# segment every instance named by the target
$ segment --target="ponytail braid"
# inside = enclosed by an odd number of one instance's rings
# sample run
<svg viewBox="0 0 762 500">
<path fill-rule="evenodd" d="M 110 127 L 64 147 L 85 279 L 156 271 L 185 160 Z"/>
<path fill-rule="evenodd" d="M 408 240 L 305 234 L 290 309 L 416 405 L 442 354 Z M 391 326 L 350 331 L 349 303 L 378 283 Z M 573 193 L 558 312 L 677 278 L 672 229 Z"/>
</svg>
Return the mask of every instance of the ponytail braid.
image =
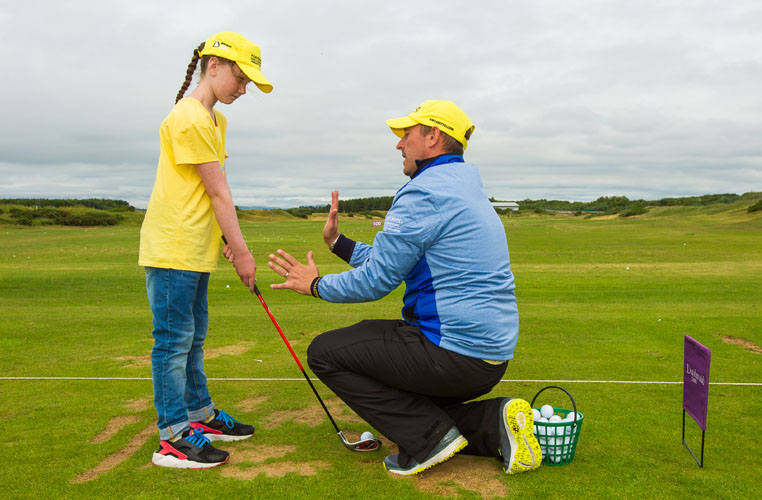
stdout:
<svg viewBox="0 0 762 500">
<path fill-rule="evenodd" d="M 176 97 L 175 103 L 182 99 L 190 84 L 200 58 L 198 53 L 204 48 L 205 42 L 202 42 L 197 49 L 194 49 L 193 56 L 187 68 L 185 80 L 181 88 Z"/>
</svg>

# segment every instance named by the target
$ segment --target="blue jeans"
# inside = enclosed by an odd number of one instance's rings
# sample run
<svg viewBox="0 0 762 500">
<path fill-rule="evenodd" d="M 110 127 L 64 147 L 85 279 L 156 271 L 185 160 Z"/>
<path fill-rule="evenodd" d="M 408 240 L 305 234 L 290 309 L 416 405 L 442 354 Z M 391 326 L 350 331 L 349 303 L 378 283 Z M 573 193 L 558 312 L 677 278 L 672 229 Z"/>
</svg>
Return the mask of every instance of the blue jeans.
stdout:
<svg viewBox="0 0 762 500">
<path fill-rule="evenodd" d="M 204 420 L 214 414 L 214 407 L 207 389 L 207 380 L 203 366 L 203 344 L 207 333 L 208 323 L 207 293 L 209 273 L 146 267 L 146 285 L 149 302 L 153 315 L 153 330 L 154 344 L 151 356 L 154 397 L 154 403 L 157 411 L 160 440 L 168 440 L 180 434 L 190 427 L 190 422 Z"/>
</svg>

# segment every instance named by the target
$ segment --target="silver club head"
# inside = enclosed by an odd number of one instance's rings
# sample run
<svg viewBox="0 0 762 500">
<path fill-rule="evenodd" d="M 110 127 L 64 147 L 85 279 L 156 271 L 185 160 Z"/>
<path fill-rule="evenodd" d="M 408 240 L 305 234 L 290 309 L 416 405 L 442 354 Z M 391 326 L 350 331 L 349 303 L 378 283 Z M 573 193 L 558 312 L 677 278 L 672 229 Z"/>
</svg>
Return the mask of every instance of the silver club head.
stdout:
<svg viewBox="0 0 762 500">
<path fill-rule="evenodd" d="M 345 447 L 353 451 L 361 452 L 365 452 L 376 451 L 380 449 L 383 443 L 378 439 L 371 439 L 361 440 L 353 443 L 348 441 L 342 431 L 338 431 L 338 435 Z"/>
</svg>

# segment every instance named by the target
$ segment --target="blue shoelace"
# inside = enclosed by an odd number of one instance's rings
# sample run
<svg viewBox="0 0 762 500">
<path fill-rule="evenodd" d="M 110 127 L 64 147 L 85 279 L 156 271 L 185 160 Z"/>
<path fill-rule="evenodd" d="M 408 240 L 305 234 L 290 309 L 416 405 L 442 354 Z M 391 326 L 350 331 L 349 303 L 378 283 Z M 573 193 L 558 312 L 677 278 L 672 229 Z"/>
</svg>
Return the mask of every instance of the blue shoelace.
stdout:
<svg viewBox="0 0 762 500">
<path fill-rule="evenodd" d="M 233 429 L 235 422 L 241 423 L 235 419 L 222 410 L 218 410 L 218 415 L 217 413 L 216 419 L 221 420 L 229 429 Z"/>
<path fill-rule="evenodd" d="M 203 448 L 207 444 L 211 441 L 203 435 L 203 431 L 196 429 L 191 429 L 190 434 L 186 437 L 184 439 L 199 448 Z"/>
</svg>

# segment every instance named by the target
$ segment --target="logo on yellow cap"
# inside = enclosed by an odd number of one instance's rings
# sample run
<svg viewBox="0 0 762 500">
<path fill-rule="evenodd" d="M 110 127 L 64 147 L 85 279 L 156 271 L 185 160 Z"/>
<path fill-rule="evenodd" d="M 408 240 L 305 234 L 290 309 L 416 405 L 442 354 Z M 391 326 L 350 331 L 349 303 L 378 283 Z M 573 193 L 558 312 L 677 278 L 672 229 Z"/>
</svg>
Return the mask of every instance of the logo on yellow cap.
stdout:
<svg viewBox="0 0 762 500">
<path fill-rule="evenodd" d="M 475 127 L 467 115 L 456 105 L 452 101 L 438 100 L 429 100 L 418 106 L 409 116 L 386 120 L 387 124 L 398 137 L 403 137 L 405 129 L 418 124 L 437 127 L 444 133 L 452 137 L 462 144 L 465 150 Z"/>
</svg>

